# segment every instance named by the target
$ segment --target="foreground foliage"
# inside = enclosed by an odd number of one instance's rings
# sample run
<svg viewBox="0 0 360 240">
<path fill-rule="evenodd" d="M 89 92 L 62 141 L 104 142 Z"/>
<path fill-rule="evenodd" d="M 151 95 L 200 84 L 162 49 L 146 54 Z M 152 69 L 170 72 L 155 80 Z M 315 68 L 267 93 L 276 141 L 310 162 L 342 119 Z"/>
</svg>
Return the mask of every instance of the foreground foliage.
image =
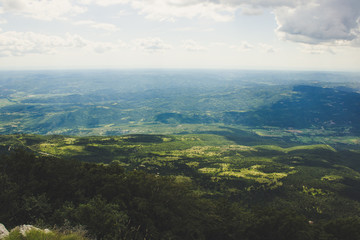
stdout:
<svg viewBox="0 0 360 240">
<path fill-rule="evenodd" d="M 337 192 L 331 192 L 331 188 L 323 189 L 315 182 L 300 182 L 307 185 L 300 192 L 290 188 L 297 188 L 296 178 L 289 180 L 291 184 L 274 189 L 255 188 L 250 191 L 232 192 L 228 186 L 239 184 L 246 186 L 254 186 L 253 182 L 249 185 L 228 177 L 218 183 L 213 181 L 205 174 L 201 174 L 190 181 L 185 177 L 162 176 L 141 171 L 127 171 L 117 162 L 106 164 L 88 163 L 48 156 L 37 156 L 29 152 L 17 150 L 1 157 L 0 164 L 1 173 L 0 180 L 0 222 L 10 227 L 25 223 L 43 223 L 60 226 L 68 224 L 75 226 L 84 226 L 92 238 L 103 239 L 308 239 L 359 239 L 360 218 L 356 216 L 359 210 L 357 196 L 343 196 Z M 358 189 L 358 184 L 349 178 L 352 190 Z M 342 216 L 331 204 L 335 204 L 347 216 Z M 289 195 L 296 194 L 295 200 Z M 228 187 L 221 187 L 225 182 Z M 330 175 L 327 179 L 334 179 Z M 322 210 L 324 214 L 317 212 Z"/>
</svg>

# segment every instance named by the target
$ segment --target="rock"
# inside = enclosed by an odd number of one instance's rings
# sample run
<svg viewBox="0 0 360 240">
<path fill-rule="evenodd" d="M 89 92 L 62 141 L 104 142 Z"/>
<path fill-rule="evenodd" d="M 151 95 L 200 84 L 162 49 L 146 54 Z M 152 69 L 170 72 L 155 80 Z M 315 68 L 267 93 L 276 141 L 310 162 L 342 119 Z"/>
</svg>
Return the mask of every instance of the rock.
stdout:
<svg viewBox="0 0 360 240">
<path fill-rule="evenodd" d="M 3 224 L 0 223 L 0 239 L 1 239 L 9 235 L 9 232 L 8 231 Z"/>
<path fill-rule="evenodd" d="M 17 229 L 18 229 L 20 233 L 24 236 L 26 236 L 27 232 L 33 230 L 41 231 L 45 233 L 47 233 L 52 232 L 48 229 L 44 229 L 44 230 L 38 228 L 31 225 L 19 225 L 21 226 L 14 228 Z"/>
<path fill-rule="evenodd" d="M 18 229 L 19 229 L 20 233 L 24 236 L 26 236 L 26 233 L 31 230 L 40 230 L 40 229 L 35 227 L 31 225 L 20 225 Z"/>
<path fill-rule="evenodd" d="M 29 231 L 34 230 L 43 231 L 44 233 L 48 233 L 52 232 L 48 229 L 44 229 L 44 230 L 38 228 L 31 225 L 20 225 L 11 230 L 11 232 L 14 231 L 19 231 L 23 236 L 27 236 L 26 235 Z M 9 231 L 7 230 L 3 224 L 0 224 L 0 240 L 9 235 Z"/>
</svg>

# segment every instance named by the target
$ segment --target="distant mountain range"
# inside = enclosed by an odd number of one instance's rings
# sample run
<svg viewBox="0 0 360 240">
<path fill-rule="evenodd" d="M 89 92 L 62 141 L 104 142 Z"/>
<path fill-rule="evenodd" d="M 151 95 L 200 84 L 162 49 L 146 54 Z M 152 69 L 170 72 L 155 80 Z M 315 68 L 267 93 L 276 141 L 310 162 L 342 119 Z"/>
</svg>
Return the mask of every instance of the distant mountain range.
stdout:
<svg viewBox="0 0 360 240">
<path fill-rule="evenodd" d="M 252 128 L 267 126 L 298 129 L 309 128 L 323 128 L 358 135 L 360 131 L 360 87 L 355 75 L 337 74 L 264 72 L 198 71 L 163 71 L 105 72 L 98 71 L 90 72 L 73 71 L 65 72 L 53 72 L 5 72 L 0 78 L 0 134 L 21 133 L 52 134 L 99 135 L 110 135 L 127 133 L 129 127 L 140 126 L 144 129 L 144 124 L 209 124 L 244 125 Z"/>
</svg>

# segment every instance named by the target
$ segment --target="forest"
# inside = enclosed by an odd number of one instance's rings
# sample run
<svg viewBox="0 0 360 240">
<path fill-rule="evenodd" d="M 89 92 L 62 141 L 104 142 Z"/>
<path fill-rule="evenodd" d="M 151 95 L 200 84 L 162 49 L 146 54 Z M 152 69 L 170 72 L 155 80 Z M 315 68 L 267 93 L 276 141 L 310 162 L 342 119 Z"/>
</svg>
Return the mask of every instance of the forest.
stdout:
<svg viewBox="0 0 360 240">
<path fill-rule="evenodd" d="M 150 174 L 143 171 L 135 171 L 125 172 L 123 168 L 115 163 L 107 165 L 72 161 L 49 157 L 39 157 L 24 151 L 17 151 L 1 159 L 1 187 L 2 192 L 0 201 L 2 206 L 0 218 L 7 226 L 15 226 L 24 222 L 60 226 L 68 223 L 74 226 L 80 225 L 85 227 L 90 237 L 101 239 L 355 239 L 359 237 L 360 218 L 353 214 L 349 216 L 333 217 L 327 221 L 310 219 L 302 212 L 298 212 L 293 206 L 269 206 L 249 208 L 245 202 L 236 201 L 226 194 L 220 197 L 201 196 L 197 191 L 200 186 L 174 177 Z M 317 189 L 305 189 L 315 198 L 323 193 Z"/>
<path fill-rule="evenodd" d="M 25 222 L 45 227 L 60 227 L 69 226 L 86 229 L 88 239 L 99 239 L 355 239 L 360 237 L 360 204 L 360 166 L 358 162 L 360 152 L 353 150 L 336 150 L 328 145 L 311 145 L 282 148 L 274 145 L 261 145 L 249 146 L 230 144 L 226 139 L 207 135 L 128 135 L 116 137 L 82 137 L 19 135 L 1 136 L 2 155 L 0 165 L 2 171 L 0 183 L 1 189 L 0 202 L 3 207 L 0 212 L 0 219 L 5 225 L 14 227 Z"/>
</svg>

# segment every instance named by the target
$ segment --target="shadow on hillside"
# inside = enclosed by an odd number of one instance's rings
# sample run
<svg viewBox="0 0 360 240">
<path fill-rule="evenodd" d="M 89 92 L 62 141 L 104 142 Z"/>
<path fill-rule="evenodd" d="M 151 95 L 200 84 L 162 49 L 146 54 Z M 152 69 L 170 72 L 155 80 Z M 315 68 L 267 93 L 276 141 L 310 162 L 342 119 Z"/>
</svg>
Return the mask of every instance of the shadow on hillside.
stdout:
<svg viewBox="0 0 360 240">
<path fill-rule="evenodd" d="M 196 133 L 201 134 L 212 134 L 222 136 L 226 138 L 228 140 L 232 141 L 237 144 L 242 145 L 250 146 L 259 145 L 277 145 L 283 147 L 289 147 L 294 146 L 297 144 L 295 143 L 291 143 L 289 139 L 285 137 L 283 138 L 267 137 L 259 136 L 254 133 L 249 132 L 237 129 L 232 127 L 223 126 L 219 128 L 221 128 L 225 130 L 223 131 L 200 131 Z"/>
</svg>

